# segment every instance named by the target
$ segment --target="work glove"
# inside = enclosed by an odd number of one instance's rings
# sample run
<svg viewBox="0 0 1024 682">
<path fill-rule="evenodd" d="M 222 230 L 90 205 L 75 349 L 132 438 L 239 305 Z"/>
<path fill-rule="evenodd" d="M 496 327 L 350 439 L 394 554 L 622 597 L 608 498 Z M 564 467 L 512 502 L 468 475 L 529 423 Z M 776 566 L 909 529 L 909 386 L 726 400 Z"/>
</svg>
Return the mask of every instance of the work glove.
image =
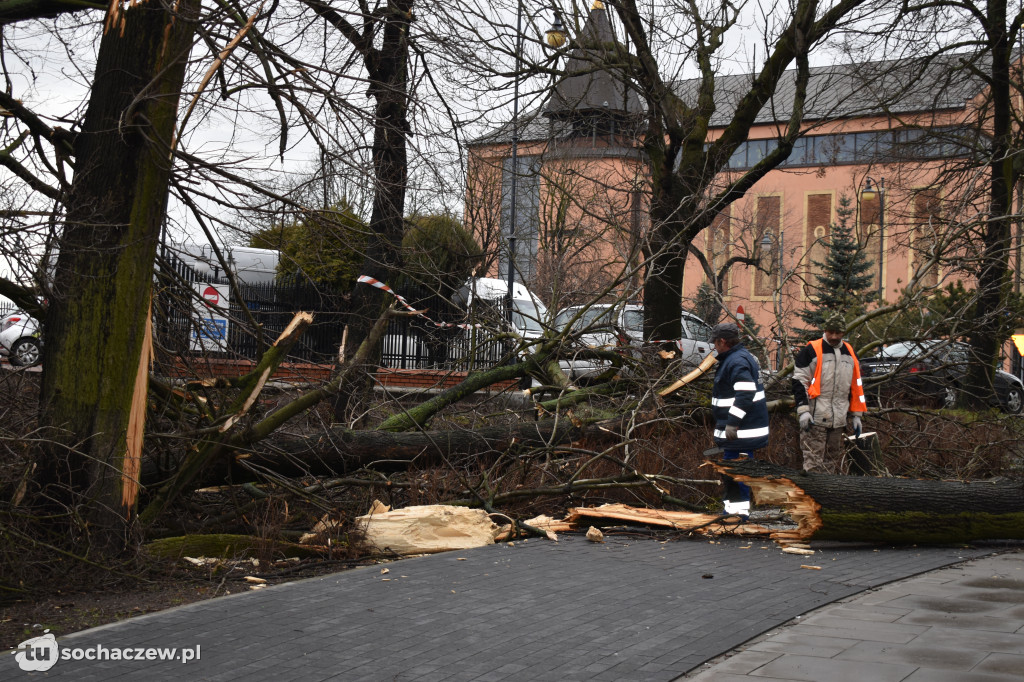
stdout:
<svg viewBox="0 0 1024 682">
<path fill-rule="evenodd" d="M 807 431 L 810 429 L 812 422 L 812 414 L 808 411 L 800 414 L 799 419 L 800 431 Z"/>
<path fill-rule="evenodd" d="M 727 425 L 725 429 L 726 440 L 734 440 L 738 438 L 738 427 L 734 425 Z"/>
<path fill-rule="evenodd" d="M 862 423 L 860 415 L 854 415 L 852 419 L 852 427 L 856 438 L 860 438 L 862 431 Z"/>
</svg>

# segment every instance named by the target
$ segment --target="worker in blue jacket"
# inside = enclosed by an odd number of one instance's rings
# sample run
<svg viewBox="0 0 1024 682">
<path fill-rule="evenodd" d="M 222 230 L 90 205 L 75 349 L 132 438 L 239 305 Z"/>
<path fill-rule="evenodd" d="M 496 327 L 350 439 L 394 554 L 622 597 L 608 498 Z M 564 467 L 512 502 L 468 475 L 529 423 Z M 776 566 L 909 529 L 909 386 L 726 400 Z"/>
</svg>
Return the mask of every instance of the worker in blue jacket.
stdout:
<svg viewBox="0 0 1024 682">
<path fill-rule="evenodd" d="M 769 438 L 769 419 L 764 387 L 761 380 L 759 363 L 740 341 L 738 327 L 731 323 L 721 323 L 712 328 L 712 341 L 717 352 L 718 365 L 712 390 L 712 410 L 715 423 L 713 438 L 716 444 L 724 449 L 723 459 L 753 458 L 756 450 L 767 446 Z M 751 496 L 749 487 L 726 476 L 725 513 L 747 516 L 750 510 Z"/>
</svg>

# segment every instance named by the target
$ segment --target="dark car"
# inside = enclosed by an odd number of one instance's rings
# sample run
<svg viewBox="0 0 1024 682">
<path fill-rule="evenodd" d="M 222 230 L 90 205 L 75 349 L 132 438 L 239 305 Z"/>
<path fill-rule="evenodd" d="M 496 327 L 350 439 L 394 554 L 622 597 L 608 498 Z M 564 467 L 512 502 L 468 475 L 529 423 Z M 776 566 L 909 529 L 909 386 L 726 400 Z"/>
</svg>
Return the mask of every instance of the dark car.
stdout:
<svg viewBox="0 0 1024 682">
<path fill-rule="evenodd" d="M 943 407 L 953 407 L 964 385 L 971 349 L 967 344 L 942 340 L 925 340 L 894 343 L 882 349 L 876 356 L 862 359 L 860 363 L 868 397 L 883 403 L 904 401 L 908 403 L 925 402 Z M 997 369 L 994 379 L 994 385 L 1002 410 L 1012 414 L 1019 414 L 1024 408 L 1024 383 L 1012 374 Z"/>
</svg>

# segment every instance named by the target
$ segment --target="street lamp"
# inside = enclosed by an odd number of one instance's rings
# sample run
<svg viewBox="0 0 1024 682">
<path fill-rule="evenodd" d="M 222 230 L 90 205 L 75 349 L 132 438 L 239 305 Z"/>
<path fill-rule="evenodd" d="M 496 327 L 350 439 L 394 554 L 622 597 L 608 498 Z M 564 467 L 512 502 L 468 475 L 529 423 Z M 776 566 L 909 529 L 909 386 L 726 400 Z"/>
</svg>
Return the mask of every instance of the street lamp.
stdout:
<svg viewBox="0 0 1024 682">
<path fill-rule="evenodd" d="M 779 266 L 778 283 L 775 293 L 775 298 L 777 321 L 776 327 L 778 331 L 777 348 L 776 371 L 781 367 L 783 348 L 781 317 L 781 292 L 784 281 L 783 263 L 784 233 L 780 228 L 778 243 L 778 262 Z M 763 251 L 770 251 L 773 246 L 773 242 L 771 234 L 766 231 L 760 243 Z"/>
<path fill-rule="evenodd" d="M 567 37 L 567 32 L 560 15 L 556 8 L 555 17 L 552 25 L 545 33 L 545 39 L 547 44 L 552 48 L 556 49 L 560 48 L 565 44 Z"/>
<path fill-rule="evenodd" d="M 523 18 L 523 1 L 519 0 L 517 4 L 517 16 L 515 50 L 516 63 L 514 83 L 511 152 L 510 220 L 508 243 L 509 254 L 508 273 L 508 290 L 506 300 L 507 307 L 506 314 L 510 326 L 513 319 L 513 306 L 516 260 L 516 238 L 518 214 L 517 190 L 519 170 L 518 165 L 519 119 L 519 76 L 521 69 L 523 42 L 522 22 Z M 567 34 L 559 13 L 556 9 L 554 23 L 545 33 L 545 42 L 555 50 L 565 44 Z"/>
<path fill-rule="evenodd" d="M 878 195 L 879 207 L 879 256 L 878 262 L 879 272 L 879 283 L 878 287 L 879 301 L 880 306 L 884 301 L 884 277 L 883 273 L 884 253 L 884 223 L 885 201 L 885 180 L 883 176 L 878 183 L 877 188 L 872 187 L 873 179 L 867 175 L 865 187 L 861 192 L 861 201 L 874 201 L 876 193 Z M 863 216 L 863 209 L 860 214 Z"/>
</svg>

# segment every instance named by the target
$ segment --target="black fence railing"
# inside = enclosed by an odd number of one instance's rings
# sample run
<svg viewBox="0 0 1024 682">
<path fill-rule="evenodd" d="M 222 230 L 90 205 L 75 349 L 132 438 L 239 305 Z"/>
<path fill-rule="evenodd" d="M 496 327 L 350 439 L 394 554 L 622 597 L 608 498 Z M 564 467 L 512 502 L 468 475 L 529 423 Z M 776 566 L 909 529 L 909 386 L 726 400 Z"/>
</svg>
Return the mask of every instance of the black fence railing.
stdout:
<svg viewBox="0 0 1024 682">
<path fill-rule="evenodd" d="M 172 256 L 161 259 L 154 310 L 154 326 L 158 347 L 171 354 L 258 359 L 288 325 L 297 311 L 313 313 L 313 323 L 290 353 L 288 360 L 316 363 L 332 363 L 352 312 L 349 295 L 326 290 L 303 278 L 279 278 L 273 282 L 255 284 L 237 283 L 237 291 L 230 291 L 230 307 L 217 306 L 214 310 L 228 319 L 225 338 L 203 344 L 196 341 L 205 331 L 200 318 L 202 292 L 196 291 L 196 283 L 228 285 L 230 280 L 199 273 L 180 260 Z M 487 330 L 502 327 L 504 304 L 475 306 L 471 315 L 444 293 L 417 286 L 404 286 L 400 292 L 415 309 L 425 311 L 424 315 L 392 318 L 382 346 L 381 366 L 388 368 L 466 370 L 492 366 L 503 361 L 511 350 L 510 341 Z M 484 323 L 488 329 L 476 327 L 472 323 Z"/>
<path fill-rule="evenodd" d="M 425 311 L 423 315 L 391 319 L 383 345 L 381 366 L 402 369 L 423 369 L 470 370 L 493 366 L 505 360 L 511 350 L 510 340 L 496 335 L 493 330 L 502 328 L 505 319 L 504 302 L 497 305 L 475 305 L 469 311 L 454 303 L 450 296 L 423 287 L 409 286 L 403 288 L 402 294 L 415 309 Z"/>
<path fill-rule="evenodd" d="M 313 323 L 290 353 L 289 360 L 319 363 L 331 362 L 336 354 L 349 313 L 349 302 L 346 296 L 327 291 L 304 279 L 294 278 L 265 283 L 236 282 L 237 289 L 229 291 L 229 305 L 225 308 L 220 301 L 211 310 L 227 319 L 226 332 L 223 338 L 199 340 L 206 332 L 199 313 L 202 292 L 196 290 L 196 283 L 229 286 L 229 279 L 198 273 L 190 265 L 172 257 L 161 260 L 154 317 L 154 326 L 159 344 L 170 353 L 193 354 L 211 353 L 215 355 L 253 359 L 259 358 L 287 326 L 298 311 L 313 312 Z"/>
</svg>

